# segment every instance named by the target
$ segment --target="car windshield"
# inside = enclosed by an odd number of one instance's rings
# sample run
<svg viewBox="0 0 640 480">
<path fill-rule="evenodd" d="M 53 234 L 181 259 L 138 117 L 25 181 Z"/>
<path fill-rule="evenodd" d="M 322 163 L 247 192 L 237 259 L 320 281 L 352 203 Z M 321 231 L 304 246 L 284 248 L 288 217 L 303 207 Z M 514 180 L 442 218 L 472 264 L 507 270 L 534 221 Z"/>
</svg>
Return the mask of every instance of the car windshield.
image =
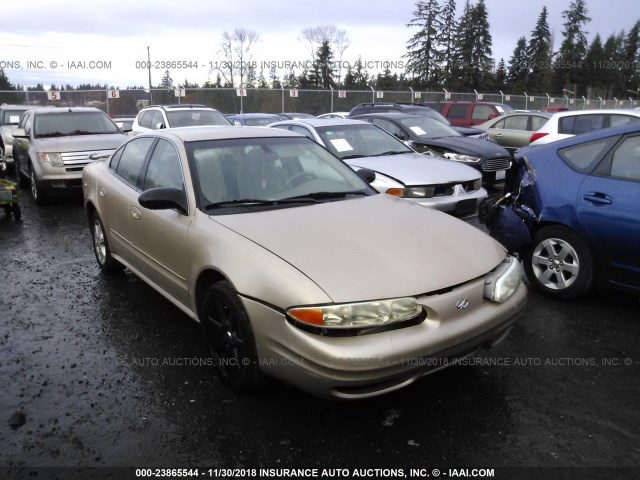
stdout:
<svg viewBox="0 0 640 480">
<path fill-rule="evenodd" d="M 1 125 L 18 125 L 20 122 L 26 110 L 4 110 L 2 113 L 2 118 L 0 122 Z"/>
<path fill-rule="evenodd" d="M 170 128 L 193 126 L 229 126 L 230 124 L 229 120 L 219 112 L 212 110 L 206 110 L 188 109 L 190 110 L 172 111 L 168 111 L 166 112 Z"/>
<path fill-rule="evenodd" d="M 105 114 L 101 112 L 81 112 L 65 111 L 67 112 L 45 113 L 37 114 L 35 118 L 34 127 L 34 133 L 35 137 L 49 137 L 79 135 L 106 134 L 120 134 L 121 132 L 112 120 Z"/>
<path fill-rule="evenodd" d="M 431 118 L 423 117 L 414 117 L 410 118 L 406 118 L 399 121 L 402 125 L 409 129 L 413 134 L 423 138 L 434 138 L 454 136 L 458 136 L 462 135 L 451 127 Z"/>
<path fill-rule="evenodd" d="M 313 203 L 369 194 L 370 188 L 352 169 L 314 142 L 306 138 L 290 137 L 272 137 L 198 141 L 185 144 L 188 156 L 197 173 L 196 183 L 201 195 L 203 209 L 209 211 L 224 207 L 278 205 L 306 202 Z"/>
<path fill-rule="evenodd" d="M 342 159 L 354 158 L 368 156 L 390 155 L 394 154 L 409 153 L 413 151 L 403 143 L 374 125 L 368 124 L 360 125 L 336 125 L 324 127 L 317 127 L 316 130 L 326 147 L 337 156 Z"/>
</svg>

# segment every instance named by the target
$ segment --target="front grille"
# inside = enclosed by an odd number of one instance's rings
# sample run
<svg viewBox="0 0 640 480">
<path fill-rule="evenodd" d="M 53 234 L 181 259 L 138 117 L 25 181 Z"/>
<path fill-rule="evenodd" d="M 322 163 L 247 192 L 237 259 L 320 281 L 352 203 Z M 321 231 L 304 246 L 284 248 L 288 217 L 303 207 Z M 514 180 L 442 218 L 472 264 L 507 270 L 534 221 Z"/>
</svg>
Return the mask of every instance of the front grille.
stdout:
<svg viewBox="0 0 640 480">
<path fill-rule="evenodd" d="M 499 158 L 495 158 L 487 159 L 482 165 L 482 170 L 488 172 L 500 170 L 505 170 L 510 168 L 511 164 L 511 159 L 508 157 L 503 157 Z"/>
<path fill-rule="evenodd" d="M 435 186 L 434 190 L 434 194 L 433 197 L 440 197 L 451 196 L 454 194 L 455 188 L 455 184 L 445 184 L 443 185 L 439 185 Z"/>
<path fill-rule="evenodd" d="M 88 164 L 95 161 L 89 158 L 92 155 L 101 155 L 105 154 L 110 155 L 116 149 L 107 149 L 105 150 L 96 150 L 76 152 L 69 152 L 61 153 L 61 157 L 66 171 L 70 173 L 81 171 Z"/>
</svg>

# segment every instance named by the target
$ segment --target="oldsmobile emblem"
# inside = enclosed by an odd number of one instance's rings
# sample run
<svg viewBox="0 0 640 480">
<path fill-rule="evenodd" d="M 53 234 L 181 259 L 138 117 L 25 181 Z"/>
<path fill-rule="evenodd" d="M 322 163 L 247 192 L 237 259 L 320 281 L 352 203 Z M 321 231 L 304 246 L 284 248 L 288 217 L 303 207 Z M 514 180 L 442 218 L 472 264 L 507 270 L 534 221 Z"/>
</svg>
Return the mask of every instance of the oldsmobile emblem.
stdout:
<svg viewBox="0 0 640 480">
<path fill-rule="evenodd" d="M 456 303 L 456 308 L 460 310 L 465 309 L 469 304 L 468 300 L 465 298 L 461 299 Z"/>
</svg>

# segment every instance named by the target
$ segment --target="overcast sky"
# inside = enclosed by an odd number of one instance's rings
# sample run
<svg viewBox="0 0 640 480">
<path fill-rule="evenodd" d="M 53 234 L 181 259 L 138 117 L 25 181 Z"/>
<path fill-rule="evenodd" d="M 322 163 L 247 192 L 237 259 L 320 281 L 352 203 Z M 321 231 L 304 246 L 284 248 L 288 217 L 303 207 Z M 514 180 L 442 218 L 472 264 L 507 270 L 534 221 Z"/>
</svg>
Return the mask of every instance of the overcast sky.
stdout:
<svg viewBox="0 0 640 480">
<path fill-rule="evenodd" d="M 253 49 L 253 58 L 259 66 L 266 62 L 297 62 L 309 59 L 308 47 L 300 39 L 303 28 L 327 24 L 346 30 L 351 41 L 343 56 L 343 61 L 352 63 L 360 56 L 371 65 L 370 72 L 383 62 L 390 62 L 392 66 L 402 63 L 407 41 L 414 32 L 405 25 L 411 20 L 416 0 L 369 1 L 326 0 L 305 3 L 298 0 L 247 0 L 243 2 L 183 0 L 179 1 L 157 0 L 150 2 L 138 0 L 97 4 L 75 0 L 58 0 L 54 2 L 39 0 L 4 1 L 1 8 L 0 63 L 12 83 L 21 85 L 99 83 L 117 86 L 148 85 L 148 72 L 140 62 L 147 60 L 147 46 L 150 47 L 152 66 L 153 85 L 160 83 L 163 72 L 161 61 L 192 61 L 192 68 L 169 70 L 176 85 L 185 79 L 201 84 L 210 77 L 213 82 L 216 75 L 209 70 L 224 59 L 220 53 L 221 33 L 241 26 L 256 31 L 261 40 Z M 508 61 L 520 36 L 529 36 L 543 7 L 547 5 L 550 26 L 555 36 L 556 50 L 562 40 L 562 11 L 568 8 L 570 0 L 486 0 L 493 41 L 493 58 Z M 612 33 L 629 30 L 640 17 L 640 0 L 586 0 L 591 20 L 587 27 L 590 40 L 597 32 L 605 39 Z M 457 0 L 460 14 L 465 0 Z"/>
</svg>

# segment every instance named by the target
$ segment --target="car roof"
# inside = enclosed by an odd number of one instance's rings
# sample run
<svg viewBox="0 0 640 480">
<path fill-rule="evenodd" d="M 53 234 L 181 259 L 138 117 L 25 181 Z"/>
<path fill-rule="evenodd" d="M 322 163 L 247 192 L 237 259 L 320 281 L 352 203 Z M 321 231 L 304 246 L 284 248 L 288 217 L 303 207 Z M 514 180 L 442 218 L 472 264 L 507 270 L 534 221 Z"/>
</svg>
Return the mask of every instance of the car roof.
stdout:
<svg viewBox="0 0 640 480">
<path fill-rule="evenodd" d="M 409 113 L 401 112 L 381 112 L 377 113 L 369 113 L 355 116 L 354 118 L 380 117 L 385 118 L 394 119 L 398 120 L 408 118 L 416 118 L 427 119 L 438 122 L 438 120 L 427 116 Z"/>
<path fill-rule="evenodd" d="M 98 112 L 106 114 L 105 112 L 97 108 L 93 107 L 37 107 L 37 108 L 30 109 L 37 113 L 49 113 L 60 114 L 67 113 Z"/>
<path fill-rule="evenodd" d="M 271 125 L 278 125 L 305 124 L 314 127 L 323 127 L 339 125 L 356 125 L 369 124 L 363 121 L 351 119 L 335 118 L 302 118 L 300 119 L 295 119 L 276 122 Z"/>
<path fill-rule="evenodd" d="M 569 116 L 582 115 L 605 114 L 626 114 L 631 116 L 640 117 L 640 112 L 632 109 L 593 109 L 589 110 L 574 110 L 557 112 L 553 113 L 553 118 L 559 118 Z"/>
<path fill-rule="evenodd" d="M 0 105 L 0 109 L 13 109 L 13 110 L 17 109 L 22 110 L 26 110 L 33 109 L 33 107 L 29 105 L 8 104 L 5 103 Z"/>
<path fill-rule="evenodd" d="M 271 113 L 243 113 L 241 114 L 229 114 L 225 116 L 230 117 L 251 118 L 264 117 L 271 118 L 275 117 L 282 118 L 279 114 Z"/>
<path fill-rule="evenodd" d="M 184 142 L 212 140 L 217 140 L 247 138 L 293 137 L 303 137 L 296 133 L 285 130 L 260 127 L 215 126 L 192 126 L 172 129 L 160 130 L 156 130 L 139 135 L 140 136 L 154 136 L 180 139 Z"/>
</svg>

